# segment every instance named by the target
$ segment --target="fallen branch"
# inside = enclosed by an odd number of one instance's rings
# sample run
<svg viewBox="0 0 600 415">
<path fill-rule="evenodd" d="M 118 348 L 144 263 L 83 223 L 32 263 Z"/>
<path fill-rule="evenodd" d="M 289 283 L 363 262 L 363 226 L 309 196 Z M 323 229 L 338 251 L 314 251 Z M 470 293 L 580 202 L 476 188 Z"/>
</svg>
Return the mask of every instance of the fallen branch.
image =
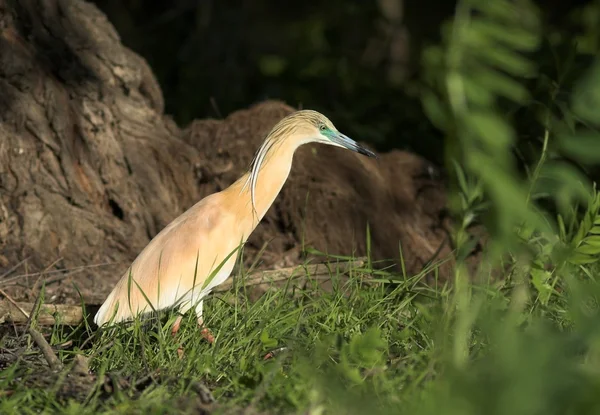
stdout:
<svg viewBox="0 0 600 415">
<path fill-rule="evenodd" d="M 302 266 L 297 266 L 275 270 L 257 271 L 247 276 L 241 285 L 247 287 L 264 284 L 269 284 L 290 279 L 330 276 L 332 274 L 344 274 L 353 269 L 358 268 L 363 266 L 366 261 L 362 258 L 353 261 L 336 263 L 324 263 Z M 233 279 L 228 279 L 212 291 L 217 292 L 224 292 L 233 288 L 235 283 Z"/>
<path fill-rule="evenodd" d="M 282 281 L 306 279 L 326 280 L 331 275 L 344 274 L 353 269 L 363 266 L 365 262 L 362 258 L 354 261 L 335 263 L 324 263 L 312 265 L 290 267 L 276 270 L 255 271 L 238 284 L 231 278 L 213 290 L 216 292 L 224 292 L 232 289 L 237 285 L 241 287 L 251 287 L 264 284 L 268 285 Z M 74 326 L 80 324 L 84 319 L 84 313 L 82 307 L 78 305 L 48 304 L 41 304 L 36 321 L 37 325 L 53 325 L 58 324 Z M 32 313 L 36 305 L 32 303 L 0 300 L 0 323 L 9 322 L 16 324 L 27 324 L 27 315 Z M 83 299 L 87 309 L 99 308 L 106 297 L 91 296 Z"/>
<path fill-rule="evenodd" d="M 41 351 L 49 366 L 53 370 L 57 371 L 62 370 L 62 364 L 53 351 L 51 347 L 45 339 L 43 335 L 32 327 L 28 327 L 27 330 L 33 340 Z M 6 299 L 5 301 L 7 302 L 17 309 L 21 315 L 25 318 L 27 323 L 29 323 L 31 314 L 27 312 L 21 307 L 6 293 L 0 290 L 2 294 Z"/>
<path fill-rule="evenodd" d="M 0 286 L 5 285 L 9 285 L 27 277 L 39 277 L 45 275 L 61 274 L 47 278 L 46 284 L 58 281 L 70 276 L 76 273 L 94 268 L 119 264 L 115 262 L 109 262 L 84 266 L 81 266 L 69 269 L 49 270 L 57 261 L 56 261 L 44 270 L 39 272 L 22 274 L 3 279 L 0 278 Z M 13 272 L 10 270 L 3 274 L 5 276 Z M 12 268 L 18 267 L 16 266 Z"/>
<path fill-rule="evenodd" d="M 41 304 L 39 312 L 36 322 L 39 325 L 53 325 L 57 323 L 67 325 L 76 325 L 83 321 L 83 311 L 81 306 L 56 304 Z M 22 310 L 30 310 L 29 315 L 35 308 L 35 303 L 19 302 L 15 302 L 14 304 L 7 300 L 2 300 L 0 303 L 0 324 L 6 322 L 11 322 L 17 324 L 27 324 L 28 318 L 23 314 Z M 55 316 L 61 316 L 56 319 Z"/>
<path fill-rule="evenodd" d="M 0 290 L 0 294 L 2 294 L 6 300 L 7 301 L 17 309 L 26 319 L 30 319 L 30 314 L 25 311 L 22 307 L 20 307 L 18 303 L 14 301 L 11 297 L 2 290 Z"/>
<path fill-rule="evenodd" d="M 0 276 L 0 280 L 9 275 L 13 272 L 23 264 L 31 257 L 29 256 L 27 257 L 18 263 L 1 275 Z"/>
<path fill-rule="evenodd" d="M 53 351 L 51 347 L 40 332 L 30 327 L 28 331 L 30 335 L 36 344 L 40 349 L 50 368 L 55 371 L 59 371 L 62 370 L 62 364 L 56 356 Z"/>
</svg>

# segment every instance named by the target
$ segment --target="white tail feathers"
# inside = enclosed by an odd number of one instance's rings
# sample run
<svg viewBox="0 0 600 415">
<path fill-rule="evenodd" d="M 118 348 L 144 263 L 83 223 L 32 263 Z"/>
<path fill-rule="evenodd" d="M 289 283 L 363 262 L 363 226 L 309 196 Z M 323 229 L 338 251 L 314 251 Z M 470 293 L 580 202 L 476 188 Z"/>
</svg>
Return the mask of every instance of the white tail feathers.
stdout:
<svg viewBox="0 0 600 415">
<path fill-rule="evenodd" d="M 117 284 L 113 290 L 108 296 L 94 317 L 94 322 L 100 327 L 110 322 L 114 324 L 132 319 L 134 316 L 132 312 L 132 307 L 129 306 L 128 301 L 129 297 L 127 294 L 127 290 L 123 291 L 123 280 Z"/>
<path fill-rule="evenodd" d="M 111 320 L 116 324 L 124 319 L 122 315 L 123 314 L 121 309 L 122 305 L 120 305 L 113 320 L 113 314 L 115 314 L 115 295 L 117 290 L 116 289 L 111 292 L 102 305 L 94 317 L 94 321 L 99 327 L 102 326 Z"/>
</svg>

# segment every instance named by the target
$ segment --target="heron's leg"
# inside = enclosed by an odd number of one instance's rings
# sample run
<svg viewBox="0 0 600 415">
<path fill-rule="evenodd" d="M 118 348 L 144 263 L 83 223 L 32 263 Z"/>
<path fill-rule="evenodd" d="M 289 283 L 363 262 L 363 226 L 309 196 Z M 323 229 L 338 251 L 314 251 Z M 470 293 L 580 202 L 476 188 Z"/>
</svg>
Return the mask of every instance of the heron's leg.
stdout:
<svg viewBox="0 0 600 415">
<path fill-rule="evenodd" d="M 178 316 L 172 326 L 171 331 L 171 333 L 174 337 L 178 331 L 179 331 L 181 322 L 184 314 L 192 307 L 187 303 L 183 303 L 177 311 L 178 312 Z"/>
<path fill-rule="evenodd" d="M 177 311 L 178 315 L 175 321 L 172 326 L 171 331 L 172 336 L 174 337 L 180 329 L 180 325 L 184 314 L 191 308 L 189 302 L 186 302 L 181 305 Z M 179 359 L 183 359 L 184 352 L 183 347 L 180 345 L 177 350 L 177 352 Z"/>
<path fill-rule="evenodd" d="M 182 319 L 182 315 L 180 314 L 176 319 L 172 326 L 171 331 L 172 336 L 175 336 L 179 330 Z"/>
<path fill-rule="evenodd" d="M 200 300 L 197 305 L 195 309 L 195 313 L 197 318 L 198 325 L 201 329 L 201 333 L 203 338 L 207 340 L 209 343 L 213 343 L 215 339 L 214 338 L 214 337 L 208 328 L 204 326 L 203 317 L 203 300 Z"/>
<path fill-rule="evenodd" d="M 199 326 L 203 326 L 203 301 L 205 300 L 199 300 L 195 308 L 195 314 L 197 318 L 198 324 Z"/>
</svg>

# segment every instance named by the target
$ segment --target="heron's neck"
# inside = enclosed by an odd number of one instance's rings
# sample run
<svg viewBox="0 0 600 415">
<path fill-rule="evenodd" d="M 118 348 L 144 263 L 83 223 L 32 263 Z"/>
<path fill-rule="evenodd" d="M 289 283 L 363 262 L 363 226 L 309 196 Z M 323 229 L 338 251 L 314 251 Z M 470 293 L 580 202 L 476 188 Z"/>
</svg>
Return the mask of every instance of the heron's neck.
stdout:
<svg viewBox="0 0 600 415">
<path fill-rule="evenodd" d="M 293 156 L 297 146 L 291 143 L 282 143 L 273 150 L 274 154 L 268 154 L 258 174 L 255 187 L 254 196 L 254 210 L 251 197 L 251 185 L 248 181 L 250 173 L 246 173 L 231 186 L 231 196 L 236 201 L 237 211 L 246 229 L 246 238 L 252 232 L 265 215 L 280 192 L 288 177 L 290 172 Z"/>
</svg>

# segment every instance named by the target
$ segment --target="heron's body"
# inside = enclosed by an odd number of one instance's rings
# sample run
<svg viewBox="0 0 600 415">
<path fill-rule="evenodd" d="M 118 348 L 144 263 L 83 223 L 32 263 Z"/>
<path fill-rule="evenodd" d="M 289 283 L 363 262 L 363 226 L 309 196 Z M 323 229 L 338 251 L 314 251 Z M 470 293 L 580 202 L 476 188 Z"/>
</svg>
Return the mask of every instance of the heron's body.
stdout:
<svg viewBox="0 0 600 415">
<path fill-rule="evenodd" d="M 294 153 L 300 145 L 315 141 L 346 147 L 370 156 L 375 156 L 338 132 L 328 119 L 315 111 L 298 111 L 285 118 L 274 127 L 257 153 L 250 171 L 225 190 L 205 197 L 173 221 L 152 239 L 135 260 L 117 284 L 95 316 L 95 322 L 100 326 L 110 321 L 114 323 L 129 320 L 141 313 L 173 307 L 177 307 L 182 315 L 193 307 L 201 325 L 203 298 L 229 277 L 236 261 L 235 251 L 246 241 L 272 204 L 288 177 Z M 207 284 L 207 279 L 222 264 L 221 268 Z"/>
</svg>

